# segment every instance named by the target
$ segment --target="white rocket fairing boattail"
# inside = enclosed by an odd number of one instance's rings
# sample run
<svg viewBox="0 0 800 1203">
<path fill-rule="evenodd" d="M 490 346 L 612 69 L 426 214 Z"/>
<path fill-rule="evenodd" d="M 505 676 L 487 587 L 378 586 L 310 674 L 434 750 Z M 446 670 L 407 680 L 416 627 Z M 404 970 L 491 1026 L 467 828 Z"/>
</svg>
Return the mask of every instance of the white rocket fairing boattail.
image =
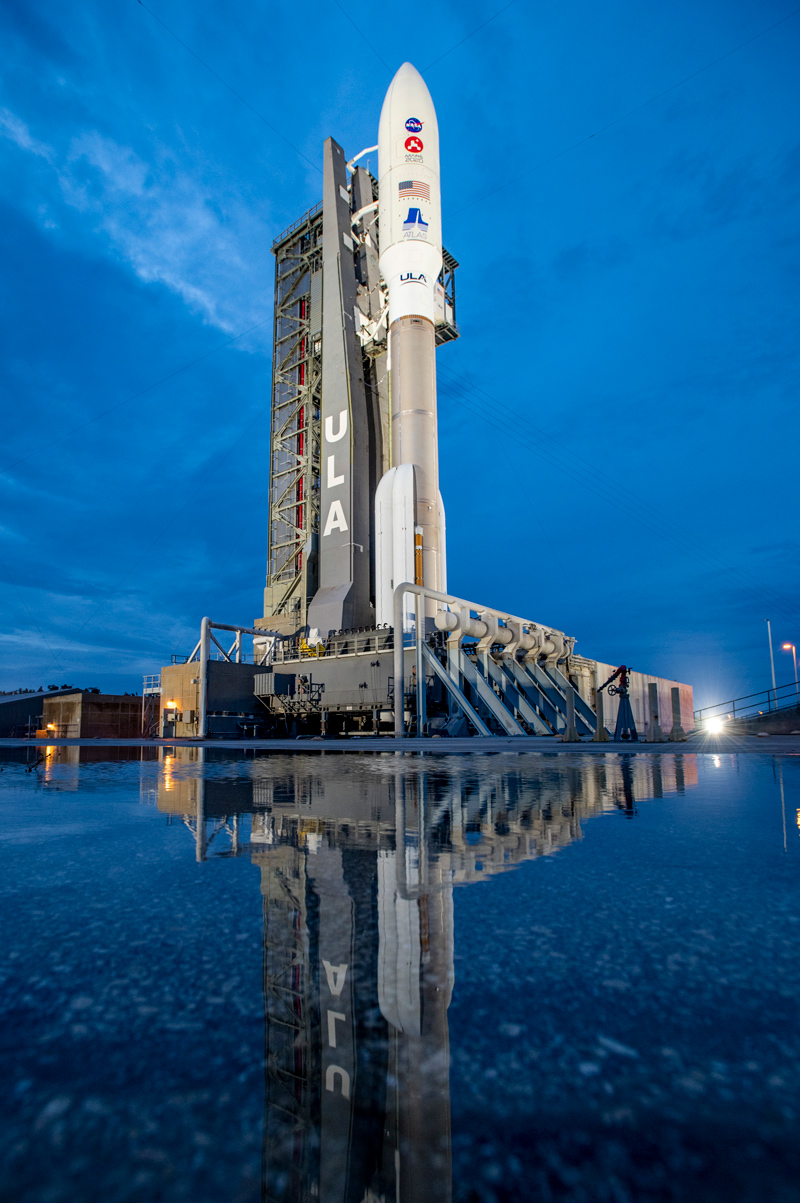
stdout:
<svg viewBox="0 0 800 1203">
<path fill-rule="evenodd" d="M 404 63 L 393 78 L 382 107 L 379 130 L 379 208 L 380 270 L 388 290 L 389 358 L 391 373 L 391 426 L 392 466 L 380 481 L 376 493 L 376 620 L 380 624 L 393 622 L 392 598 L 394 586 L 409 580 L 442 592 L 446 590 L 444 511 L 439 491 L 435 356 L 435 289 L 442 267 L 441 209 L 438 126 L 433 102 L 420 73 L 409 63 Z"/>
</svg>

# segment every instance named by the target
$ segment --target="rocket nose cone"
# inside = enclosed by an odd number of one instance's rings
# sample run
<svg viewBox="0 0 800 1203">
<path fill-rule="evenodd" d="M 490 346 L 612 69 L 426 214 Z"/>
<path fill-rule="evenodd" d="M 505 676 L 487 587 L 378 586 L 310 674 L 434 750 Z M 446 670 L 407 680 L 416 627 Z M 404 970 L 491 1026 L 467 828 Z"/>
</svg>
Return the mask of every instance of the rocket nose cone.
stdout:
<svg viewBox="0 0 800 1203">
<path fill-rule="evenodd" d="M 400 92 L 407 93 L 419 88 L 423 89 L 426 95 L 428 90 L 422 75 L 412 63 L 404 62 L 395 74 L 387 91 L 387 99 L 394 92 Z"/>
<path fill-rule="evenodd" d="M 391 82 L 383 102 L 379 124 L 379 172 L 381 179 L 394 162 L 408 174 L 407 164 L 412 162 L 433 169 L 438 176 L 438 125 L 432 97 L 420 72 L 408 61 L 400 66 Z"/>
<path fill-rule="evenodd" d="M 411 62 L 406 61 L 399 68 L 394 77 L 392 83 L 402 78 L 418 80 L 422 80 L 421 74 Z"/>
</svg>

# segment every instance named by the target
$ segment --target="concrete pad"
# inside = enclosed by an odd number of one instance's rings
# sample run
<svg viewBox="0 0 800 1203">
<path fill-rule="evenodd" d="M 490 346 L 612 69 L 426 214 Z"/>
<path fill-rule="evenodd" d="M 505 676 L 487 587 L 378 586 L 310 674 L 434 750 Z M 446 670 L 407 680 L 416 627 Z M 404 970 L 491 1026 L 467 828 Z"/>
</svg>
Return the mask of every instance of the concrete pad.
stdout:
<svg viewBox="0 0 800 1203">
<path fill-rule="evenodd" d="M 800 736 L 770 736 L 766 738 L 755 736 L 700 735 L 690 737 L 687 742 L 654 744 L 619 742 L 595 743 L 588 740 L 566 744 L 556 737 L 472 737 L 451 739 L 371 736 L 339 738 L 227 740 L 163 739 L 88 739 L 36 740 L 0 739 L 0 747 L 199 747 L 239 751 L 256 749 L 278 752 L 421 752 L 442 754 L 491 753 L 513 751 L 529 753 L 602 755 L 610 753 L 632 755 L 724 754 L 749 752 L 776 755 L 800 755 Z"/>
</svg>

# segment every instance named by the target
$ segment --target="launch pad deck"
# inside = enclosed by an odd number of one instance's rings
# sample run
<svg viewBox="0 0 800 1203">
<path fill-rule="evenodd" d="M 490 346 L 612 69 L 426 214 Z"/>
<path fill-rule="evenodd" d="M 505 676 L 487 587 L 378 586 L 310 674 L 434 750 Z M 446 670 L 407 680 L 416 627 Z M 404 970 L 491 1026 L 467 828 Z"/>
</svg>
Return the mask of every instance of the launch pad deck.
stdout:
<svg viewBox="0 0 800 1203">
<path fill-rule="evenodd" d="M 448 755 L 471 753 L 488 755 L 512 751 L 521 754 L 652 754 L 659 755 L 759 753 L 777 755 L 800 756 L 800 736 L 785 735 L 755 736 L 694 735 L 684 743 L 606 742 L 563 743 L 558 737 L 474 737 L 437 739 L 408 737 L 400 739 L 388 736 L 356 736 L 326 739 L 318 738 L 245 740 L 149 739 L 90 739 L 32 740 L 0 739 L 0 748 L 23 748 L 68 747 L 181 748 L 190 747 L 239 752 L 260 751 L 304 753 L 327 752 L 348 753 L 367 752 L 376 754 L 397 752 Z"/>
</svg>

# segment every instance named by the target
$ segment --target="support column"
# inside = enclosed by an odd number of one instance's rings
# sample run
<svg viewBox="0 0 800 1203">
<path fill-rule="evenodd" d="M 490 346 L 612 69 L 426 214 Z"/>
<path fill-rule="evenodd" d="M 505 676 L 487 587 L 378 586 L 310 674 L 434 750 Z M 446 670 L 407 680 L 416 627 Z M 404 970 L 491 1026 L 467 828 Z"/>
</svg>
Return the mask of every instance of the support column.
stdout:
<svg viewBox="0 0 800 1203">
<path fill-rule="evenodd" d="M 661 743 L 665 741 L 663 733 L 659 723 L 658 685 L 652 681 L 648 686 L 649 712 L 649 721 L 646 742 L 655 743 Z"/>
<path fill-rule="evenodd" d="M 206 720 L 208 681 L 208 663 L 210 651 L 210 620 L 207 616 L 202 619 L 200 644 L 199 649 L 200 675 L 198 706 L 198 738 L 204 739 L 206 735 Z"/>
<path fill-rule="evenodd" d="M 680 690 L 677 686 L 671 688 L 672 716 L 672 729 L 669 736 L 669 741 L 674 742 L 681 742 L 686 741 L 687 737 L 682 725 Z"/>
<path fill-rule="evenodd" d="M 562 742 L 580 742 L 580 738 L 577 732 L 575 720 L 575 692 L 574 687 L 570 683 L 566 688 L 566 727 L 562 735 Z"/>
<path fill-rule="evenodd" d="M 597 685 L 597 677 L 595 674 L 595 697 L 596 729 L 593 738 L 593 742 L 608 742 L 609 738 L 608 732 L 605 726 L 604 713 L 604 695 Z"/>
<path fill-rule="evenodd" d="M 405 689 L 404 674 L 404 649 L 403 610 L 405 598 L 405 591 L 398 587 L 406 582 L 399 582 L 395 589 L 393 601 L 393 666 L 394 688 L 394 734 L 396 738 L 402 738 L 404 734 Z"/>
<path fill-rule="evenodd" d="M 424 618 L 425 607 L 423 597 L 418 592 L 415 596 L 415 651 L 416 685 L 417 737 L 422 736 L 427 722 L 426 703 L 425 665 L 423 660 Z"/>
</svg>

